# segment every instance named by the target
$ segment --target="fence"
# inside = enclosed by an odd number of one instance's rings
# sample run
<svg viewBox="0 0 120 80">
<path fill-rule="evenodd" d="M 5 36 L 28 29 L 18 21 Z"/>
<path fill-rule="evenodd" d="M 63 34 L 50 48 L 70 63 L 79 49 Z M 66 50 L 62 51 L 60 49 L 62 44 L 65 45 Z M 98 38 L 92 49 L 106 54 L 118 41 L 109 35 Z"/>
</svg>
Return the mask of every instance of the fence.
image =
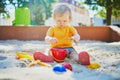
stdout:
<svg viewBox="0 0 120 80">
<path fill-rule="evenodd" d="M 34 26 L 36 27 L 32 26 L 0 26 L 0 40 L 9 40 L 13 39 L 20 40 L 44 40 L 45 34 L 46 36 L 46 31 L 48 30 L 49 26 Z M 95 27 L 96 26 L 92 27 L 83 27 L 75 26 L 75 27 L 80 35 L 81 36 L 81 40 L 94 40 L 103 41 L 107 42 L 120 41 L 120 36 L 118 32 L 112 29 L 108 26 L 101 26 L 97 27 L 99 26 Z"/>
</svg>

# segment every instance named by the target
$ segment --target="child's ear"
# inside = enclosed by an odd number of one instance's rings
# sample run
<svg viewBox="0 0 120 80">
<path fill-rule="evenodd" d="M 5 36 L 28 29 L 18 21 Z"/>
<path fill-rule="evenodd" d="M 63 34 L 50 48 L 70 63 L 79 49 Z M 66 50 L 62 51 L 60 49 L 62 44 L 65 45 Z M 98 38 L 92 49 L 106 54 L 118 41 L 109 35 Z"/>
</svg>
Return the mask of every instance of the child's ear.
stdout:
<svg viewBox="0 0 120 80">
<path fill-rule="evenodd" d="M 73 21 L 72 20 L 71 15 L 69 18 L 69 22 Z"/>
<path fill-rule="evenodd" d="M 72 16 L 70 14 L 69 16 L 69 22 L 73 21 L 72 20 Z"/>
</svg>

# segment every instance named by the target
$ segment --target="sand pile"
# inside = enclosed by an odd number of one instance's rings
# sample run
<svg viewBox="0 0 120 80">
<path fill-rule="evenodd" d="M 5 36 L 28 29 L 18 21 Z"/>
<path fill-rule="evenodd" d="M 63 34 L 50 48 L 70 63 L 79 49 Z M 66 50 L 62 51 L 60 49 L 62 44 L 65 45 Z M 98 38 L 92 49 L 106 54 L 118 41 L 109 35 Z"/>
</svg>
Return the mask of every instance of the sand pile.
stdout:
<svg viewBox="0 0 120 80">
<path fill-rule="evenodd" d="M 38 65 L 30 68 L 25 65 L 24 62 L 16 59 L 16 52 L 21 51 L 28 52 L 26 53 L 33 54 L 33 52 L 38 51 L 45 53 L 45 51 L 49 48 L 49 44 L 48 44 L 43 41 L 27 41 L 9 40 L 3 41 L 5 40 L 1 41 L 0 42 L 0 80 L 38 80 L 120 80 L 120 42 L 115 42 L 109 43 L 97 41 L 80 41 L 78 45 L 76 46 L 74 43 L 75 49 L 76 49 L 78 53 L 82 51 L 87 51 L 90 55 L 91 62 L 96 62 L 100 64 L 101 66 L 100 68 L 96 69 L 90 69 L 85 66 L 78 64 L 70 62 L 70 60 L 67 61 L 72 65 L 73 69 L 72 73 L 69 69 L 66 73 L 59 75 L 61 74 L 57 74 L 52 71 L 52 68 L 44 67 Z M 55 64 L 57 64 L 56 62 Z"/>
</svg>

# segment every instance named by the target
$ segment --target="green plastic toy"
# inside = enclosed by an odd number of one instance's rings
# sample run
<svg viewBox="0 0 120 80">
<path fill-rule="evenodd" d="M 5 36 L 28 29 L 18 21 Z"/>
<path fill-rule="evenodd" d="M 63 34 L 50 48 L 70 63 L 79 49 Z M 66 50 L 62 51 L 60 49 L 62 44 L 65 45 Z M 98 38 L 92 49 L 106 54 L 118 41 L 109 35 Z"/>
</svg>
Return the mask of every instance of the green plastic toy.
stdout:
<svg viewBox="0 0 120 80">
<path fill-rule="evenodd" d="M 30 10 L 26 7 L 19 7 L 21 8 L 17 8 L 15 11 L 15 20 L 13 21 L 13 25 L 19 26 L 23 26 L 30 25 Z"/>
</svg>

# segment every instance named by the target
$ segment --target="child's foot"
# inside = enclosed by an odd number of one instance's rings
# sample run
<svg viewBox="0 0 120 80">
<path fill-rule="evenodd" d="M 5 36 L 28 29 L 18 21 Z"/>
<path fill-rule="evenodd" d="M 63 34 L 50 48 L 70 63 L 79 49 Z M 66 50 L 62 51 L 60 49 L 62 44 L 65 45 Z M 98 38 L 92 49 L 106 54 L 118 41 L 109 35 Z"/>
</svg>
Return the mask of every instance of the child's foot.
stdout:
<svg viewBox="0 0 120 80">
<path fill-rule="evenodd" d="M 88 53 L 89 52 L 82 51 L 84 52 L 80 52 L 78 55 L 79 60 L 82 65 L 89 65 L 90 63 L 90 57 Z"/>
<path fill-rule="evenodd" d="M 43 62 L 54 62 L 53 58 L 50 56 L 48 56 L 43 53 L 39 52 L 35 52 L 33 55 L 33 56 L 35 60 L 39 60 Z"/>
</svg>

